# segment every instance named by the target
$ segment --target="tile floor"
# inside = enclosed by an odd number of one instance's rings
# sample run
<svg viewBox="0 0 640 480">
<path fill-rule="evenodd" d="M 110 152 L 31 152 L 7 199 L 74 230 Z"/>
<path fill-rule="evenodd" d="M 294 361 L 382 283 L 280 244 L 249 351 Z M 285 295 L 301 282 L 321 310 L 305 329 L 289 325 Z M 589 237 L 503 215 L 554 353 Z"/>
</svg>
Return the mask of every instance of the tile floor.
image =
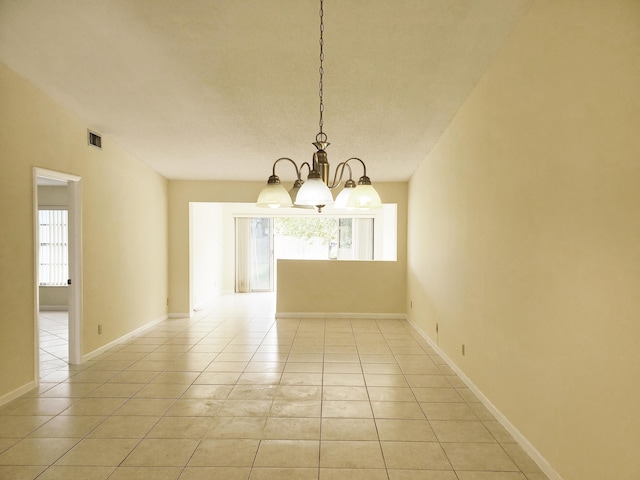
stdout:
<svg viewBox="0 0 640 480">
<path fill-rule="evenodd" d="M 41 311 L 39 315 L 40 337 L 40 376 L 44 377 L 53 372 L 61 368 L 66 368 L 69 357 L 68 348 L 68 312 L 64 311 Z"/>
<path fill-rule="evenodd" d="M 244 294 L 221 297 L 216 307 L 190 319 L 170 319 L 113 348 L 81 366 L 64 366 L 44 376 L 39 388 L 0 408 L 0 479 L 173 480 L 223 479 L 228 480 L 320 480 L 539 480 L 547 478 L 502 427 L 416 332 L 404 320 L 275 319 L 273 294 Z"/>
</svg>

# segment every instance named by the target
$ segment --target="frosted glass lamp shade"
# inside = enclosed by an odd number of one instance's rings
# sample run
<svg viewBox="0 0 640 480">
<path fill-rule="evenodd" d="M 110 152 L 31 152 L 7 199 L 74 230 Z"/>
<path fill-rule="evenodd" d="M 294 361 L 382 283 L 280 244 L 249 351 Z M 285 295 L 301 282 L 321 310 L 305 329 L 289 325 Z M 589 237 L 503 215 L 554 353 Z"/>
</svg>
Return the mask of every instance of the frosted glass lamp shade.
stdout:
<svg viewBox="0 0 640 480">
<path fill-rule="evenodd" d="M 286 207 L 290 207 L 293 205 L 289 194 L 282 184 L 278 183 L 269 183 L 260 192 L 256 205 L 259 207 L 268 207 L 273 208 Z"/>
<path fill-rule="evenodd" d="M 302 186 L 299 191 L 295 201 L 296 205 L 309 205 L 313 206 L 318 205 L 332 205 L 334 202 L 331 192 L 325 183 L 319 178 L 309 178 Z"/>
<path fill-rule="evenodd" d="M 353 191 L 349 197 L 346 206 L 348 208 L 362 209 L 377 208 L 382 206 L 381 200 L 376 190 L 370 185 L 363 185 L 359 184 Z"/>
<path fill-rule="evenodd" d="M 354 191 L 356 187 L 349 187 L 345 186 L 336 198 L 334 206 L 336 208 L 344 209 L 347 208 L 347 204 L 349 199 L 351 195 Z"/>
</svg>

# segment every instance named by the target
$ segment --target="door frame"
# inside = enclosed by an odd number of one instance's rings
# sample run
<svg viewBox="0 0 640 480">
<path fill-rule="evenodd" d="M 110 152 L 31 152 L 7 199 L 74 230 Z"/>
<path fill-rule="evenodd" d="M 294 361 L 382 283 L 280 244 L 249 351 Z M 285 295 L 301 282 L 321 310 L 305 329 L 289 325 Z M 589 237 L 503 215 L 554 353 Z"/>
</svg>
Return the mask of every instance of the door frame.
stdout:
<svg viewBox="0 0 640 480">
<path fill-rule="evenodd" d="M 35 167 L 33 167 L 33 207 L 34 229 L 34 287 L 35 291 L 34 314 L 34 350 L 35 380 L 39 385 L 39 357 L 40 338 L 39 331 L 39 247 L 38 178 L 46 178 L 66 182 L 68 195 L 69 247 L 69 275 L 71 282 L 69 289 L 68 311 L 69 319 L 68 325 L 69 341 L 69 364 L 78 364 L 82 363 L 82 291 L 82 213 L 81 190 L 81 176 Z"/>
</svg>

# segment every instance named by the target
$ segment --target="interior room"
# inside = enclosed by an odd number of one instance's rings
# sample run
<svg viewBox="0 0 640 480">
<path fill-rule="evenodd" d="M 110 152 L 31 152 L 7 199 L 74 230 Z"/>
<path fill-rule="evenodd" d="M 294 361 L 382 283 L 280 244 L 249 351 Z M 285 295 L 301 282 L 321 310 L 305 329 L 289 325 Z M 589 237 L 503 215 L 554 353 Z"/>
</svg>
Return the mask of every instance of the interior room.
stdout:
<svg viewBox="0 0 640 480">
<path fill-rule="evenodd" d="M 313 0 L 233 1 L 0 0 L 0 335 L 0 479 L 286 479 L 587 480 L 640 478 L 638 402 L 640 398 L 640 295 L 640 3 L 635 0 L 382 0 L 341 2 Z M 387 244 L 385 255 L 343 260 L 328 245 L 326 260 L 278 259 L 271 289 L 237 294 L 239 219 L 299 214 L 302 189 L 318 180 L 331 196 L 305 204 L 305 217 L 349 216 L 331 205 L 350 180 L 359 192 L 373 186 L 379 198 L 349 214 L 369 218 L 377 208 L 393 215 L 375 220 L 371 251 Z M 286 196 L 257 207 L 262 192 L 281 185 Z"/>
</svg>

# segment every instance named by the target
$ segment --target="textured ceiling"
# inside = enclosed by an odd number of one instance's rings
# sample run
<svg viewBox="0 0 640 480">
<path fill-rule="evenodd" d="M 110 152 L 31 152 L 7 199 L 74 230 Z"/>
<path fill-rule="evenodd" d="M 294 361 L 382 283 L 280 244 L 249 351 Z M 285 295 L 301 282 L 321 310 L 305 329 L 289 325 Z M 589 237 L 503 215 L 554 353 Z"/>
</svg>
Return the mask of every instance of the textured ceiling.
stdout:
<svg viewBox="0 0 640 480">
<path fill-rule="evenodd" d="M 318 128 L 319 0 L 0 0 L 0 60 L 85 121 L 87 126 L 109 137 L 169 179 L 267 180 L 274 160 L 285 155 L 299 162 L 310 161 Z M 331 145 L 327 150 L 332 165 L 355 155 L 365 160 L 372 181 L 406 181 L 438 139 L 528 7 L 531 0 L 325 0 L 325 26 L 324 129 Z M 283 179 L 294 175 L 284 165 L 277 171 Z"/>
</svg>

